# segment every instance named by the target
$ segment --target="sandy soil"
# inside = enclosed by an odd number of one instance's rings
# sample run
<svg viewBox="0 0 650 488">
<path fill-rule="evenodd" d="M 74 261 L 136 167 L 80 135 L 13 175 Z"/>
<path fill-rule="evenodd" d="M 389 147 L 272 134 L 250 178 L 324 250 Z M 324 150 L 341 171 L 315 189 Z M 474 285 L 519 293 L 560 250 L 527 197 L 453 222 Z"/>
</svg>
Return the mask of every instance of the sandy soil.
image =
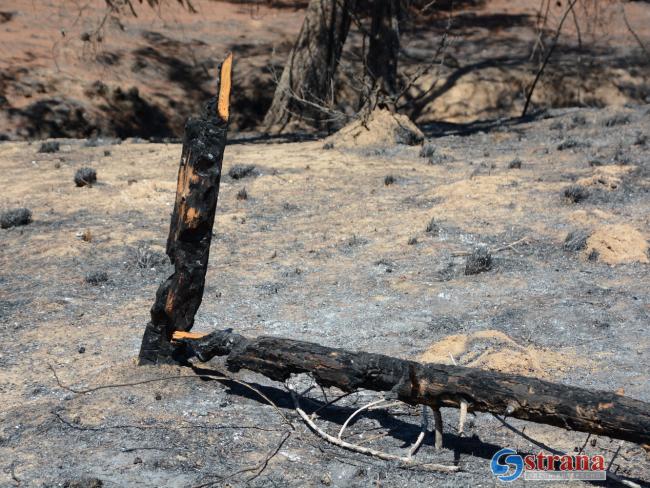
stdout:
<svg viewBox="0 0 650 488">
<path fill-rule="evenodd" d="M 185 117 L 194 113 L 212 91 L 216 65 L 229 50 L 235 54 L 233 126 L 241 130 L 256 130 L 273 97 L 275 75 L 279 74 L 302 22 L 305 10 L 286 7 L 294 2 L 280 2 L 284 7 L 268 7 L 249 3 L 237 4 L 207 0 L 193 0 L 198 13 L 191 14 L 172 1 L 157 11 L 140 4 L 137 19 L 127 13 L 119 16 L 107 15 L 104 1 L 12 0 L 0 4 L 0 138 L 88 137 L 94 134 L 123 137 L 180 138 Z M 419 21 L 407 20 L 402 27 L 402 51 L 399 62 L 403 85 L 411 87 L 398 102 L 399 110 L 418 124 L 443 121 L 463 122 L 521 114 L 527 90 L 543 58 L 537 41 L 539 33 L 548 47 L 566 6 L 563 2 L 551 2 L 546 28 L 540 32 L 536 18 L 540 0 L 501 0 L 488 2 L 456 1 L 452 13 L 434 8 Z M 566 23 L 558 46 L 533 96 L 533 108 L 577 106 L 619 106 L 650 102 L 650 60 L 626 27 L 619 2 L 578 1 L 576 19 Z M 335 108 L 348 117 L 358 104 L 358 53 L 363 42 L 357 29 L 352 28 L 336 80 L 337 103 Z M 627 20 L 647 50 L 650 45 L 650 6 L 645 2 L 625 2 Z M 446 31 L 446 48 L 439 49 Z"/>
<path fill-rule="evenodd" d="M 323 149 L 323 141 L 270 145 L 234 141 L 226 150 L 224 173 L 237 164 L 255 164 L 255 172 L 242 180 L 223 177 L 205 295 L 195 330 L 231 327 L 246 335 L 269 334 L 412 358 L 459 363 L 533 375 L 589 388 L 624 391 L 632 397 L 648 401 L 650 290 L 647 244 L 650 230 L 650 149 L 642 136 L 650 131 L 650 106 L 619 110 L 564 110 L 535 121 L 497 125 L 461 134 L 438 132 L 426 157 L 418 146 L 337 151 Z M 83 388 L 194 373 L 185 367 L 135 367 L 134 361 L 156 288 L 170 271 L 163 254 L 180 152 L 180 145 L 63 139 L 59 153 L 38 153 L 40 143 L 0 143 L 0 164 L 4 174 L 0 208 L 30 207 L 34 221 L 30 225 L 0 230 L 0 388 L 3 406 L 0 416 L 0 486 L 94 486 L 69 484 L 85 477 L 101 479 L 105 486 L 244 486 L 494 486 L 488 459 L 506 445 L 530 453 L 537 449 L 487 415 L 472 417 L 466 437 L 456 435 L 457 412 L 445 411 L 445 449 L 436 453 L 429 437 L 420 455 L 423 460 L 461 464 L 461 474 L 439 475 L 407 470 L 324 444 L 296 420 L 284 387 L 243 371 L 238 377 L 261 387 L 297 426 L 263 471 L 259 464 L 289 432 L 278 413 L 251 391 L 235 383 L 183 378 L 76 394 L 56 384 L 53 367 L 63 384 Z M 419 412 L 404 406 L 363 416 L 350 429 L 351 438 L 399 454 L 418 437 Z M 650 484 L 647 454 L 638 446 L 624 443 L 615 462 L 620 474 Z M 586 435 L 515 421 L 526 433 L 557 448 L 570 451 L 584 444 Z M 377 396 L 361 393 L 319 413 L 318 422 L 333 433 L 353 409 Z M 465 253 L 481 242 L 493 249 L 493 269 L 477 275 L 465 275 Z M 74 172 L 83 165 L 96 169 L 99 181 L 91 187 L 75 187 Z M 611 458 L 620 442 L 594 437 L 585 449 Z M 576 203 L 564 194 L 580 180 L 588 196 Z M 615 237 L 617 245 L 597 254 L 587 250 L 605 241 L 604 236 Z M 601 174 L 615 175 L 617 185 L 585 185 Z M 565 245 L 566 235 L 582 231 L 582 243 Z M 314 389 L 308 409 L 321 405 L 323 395 Z M 627 258 L 614 265 L 616 252 Z M 249 199 L 236 198 L 243 187 Z M 223 369 L 217 360 L 209 368 Z"/>
</svg>

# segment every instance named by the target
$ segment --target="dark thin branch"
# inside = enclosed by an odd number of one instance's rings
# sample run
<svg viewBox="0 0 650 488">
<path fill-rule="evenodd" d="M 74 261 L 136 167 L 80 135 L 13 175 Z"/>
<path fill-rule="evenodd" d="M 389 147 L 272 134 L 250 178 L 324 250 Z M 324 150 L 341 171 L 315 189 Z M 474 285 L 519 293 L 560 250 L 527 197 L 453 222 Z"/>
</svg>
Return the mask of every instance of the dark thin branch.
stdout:
<svg viewBox="0 0 650 488">
<path fill-rule="evenodd" d="M 636 32 L 630 24 L 625 11 L 624 4 L 621 2 L 620 6 L 625 24 L 628 30 L 633 36 L 640 47 L 645 53 L 646 55 L 650 56 L 650 52 Z"/>
<path fill-rule="evenodd" d="M 554 51 L 557 46 L 563 25 L 569 13 L 573 10 L 573 6 L 577 3 L 577 0 L 571 0 L 571 1 L 562 18 L 559 24 L 554 37 L 553 42 L 544 60 L 537 73 L 529 91 L 521 116 L 522 118 L 526 115 L 533 93 L 540 78 Z"/>
</svg>

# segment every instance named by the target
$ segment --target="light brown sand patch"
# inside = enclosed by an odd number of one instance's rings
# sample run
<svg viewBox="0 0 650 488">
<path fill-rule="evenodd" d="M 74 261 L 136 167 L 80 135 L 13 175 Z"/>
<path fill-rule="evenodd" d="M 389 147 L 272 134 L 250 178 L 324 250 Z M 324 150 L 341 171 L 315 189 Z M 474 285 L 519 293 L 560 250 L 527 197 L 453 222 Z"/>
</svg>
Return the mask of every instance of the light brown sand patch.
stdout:
<svg viewBox="0 0 650 488">
<path fill-rule="evenodd" d="M 645 236 L 631 225 L 625 224 L 603 226 L 599 228 L 589 237 L 585 251 L 587 256 L 591 255 L 594 251 L 598 253 L 598 260 L 610 264 L 617 264 L 638 262 L 641 263 L 648 263 L 648 242 Z"/>
<path fill-rule="evenodd" d="M 578 180 L 577 184 L 585 186 L 601 188 L 610 191 L 616 190 L 621 186 L 623 177 L 634 169 L 635 169 L 635 166 L 610 165 L 597 168 L 592 175 Z"/>
<path fill-rule="evenodd" d="M 419 358 L 423 363 L 434 363 L 453 364 L 454 361 L 460 365 L 546 379 L 561 377 L 562 373 L 579 364 L 584 365 L 587 361 L 564 351 L 559 351 L 529 346 L 522 346 L 504 333 L 496 330 L 487 330 L 468 334 L 460 334 L 448 336 L 430 346 Z"/>
</svg>

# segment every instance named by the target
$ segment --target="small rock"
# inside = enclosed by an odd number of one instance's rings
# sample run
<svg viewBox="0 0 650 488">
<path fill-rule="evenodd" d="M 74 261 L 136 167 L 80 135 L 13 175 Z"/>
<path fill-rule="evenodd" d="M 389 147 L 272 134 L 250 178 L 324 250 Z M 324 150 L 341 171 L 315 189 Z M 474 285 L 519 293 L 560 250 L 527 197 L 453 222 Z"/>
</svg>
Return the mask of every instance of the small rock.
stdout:
<svg viewBox="0 0 650 488">
<path fill-rule="evenodd" d="M 40 153 L 55 153 L 59 151 L 60 150 L 60 146 L 59 142 L 55 141 L 48 141 L 42 143 L 38 151 Z"/>
<path fill-rule="evenodd" d="M 93 285 L 98 285 L 104 283 L 108 281 L 108 274 L 104 271 L 94 271 L 87 274 L 85 278 L 86 283 Z"/>
<path fill-rule="evenodd" d="M 75 186 L 82 187 L 86 185 L 91 185 L 97 181 L 97 176 L 96 171 L 92 168 L 87 167 L 83 167 L 78 170 L 75 174 L 74 178 Z"/>
<path fill-rule="evenodd" d="M 235 165 L 229 169 L 228 175 L 232 178 L 238 180 L 246 177 L 251 176 L 255 169 L 255 165 Z"/>
<path fill-rule="evenodd" d="M 571 185 L 564 190 L 564 197 L 570 201 L 574 203 L 578 203 L 588 198 L 590 194 L 588 190 L 584 186 L 580 185 Z"/>
<path fill-rule="evenodd" d="M 30 224 L 32 221 L 32 213 L 29 209 L 25 208 L 17 208 L 6 211 L 0 214 L 0 227 L 4 229 L 17 226 L 22 226 Z"/>
<path fill-rule="evenodd" d="M 483 244 L 479 244 L 467 257 L 465 268 L 465 275 L 472 275 L 482 273 L 490 270 L 492 266 L 492 259 L 491 254 L 487 246 Z"/>
<path fill-rule="evenodd" d="M 326 486 L 330 486 L 332 483 L 332 479 L 330 474 L 329 473 L 325 473 L 321 478 L 321 483 Z"/>
<path fill-rule="evenodd" d="M 86 348 L 84 346 L 80 346 L 78 349 L 79 354 L 84 354 L 86 352 Z"/>
</svg>

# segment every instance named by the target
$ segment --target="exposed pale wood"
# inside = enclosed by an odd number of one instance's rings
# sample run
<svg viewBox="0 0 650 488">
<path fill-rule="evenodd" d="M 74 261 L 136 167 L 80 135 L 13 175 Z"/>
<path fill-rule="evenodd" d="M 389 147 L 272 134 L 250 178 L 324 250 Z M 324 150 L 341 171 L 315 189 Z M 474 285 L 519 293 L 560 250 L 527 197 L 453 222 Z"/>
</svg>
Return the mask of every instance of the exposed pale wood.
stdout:
<svg viewBox="0 0 650 488">
<path fill-rule="evenodd" d="M 174 331 L 172 336 L 172 340 L 177 341 L 183 339 L 199 339 L 206 336 L 207 334 L 206 333 L 194 332 L 178 331 Z"/>
<path fill-rule="evenodd" d="M 217 110 L 219 116 L 225 121 L 229 121 L 229 113 L 230 95 L 232 83 L 232 76 L 231 78 L 233 56 L 230 52 L 225 59 L 220 69 L 219 86 Z"/>
</svg>

